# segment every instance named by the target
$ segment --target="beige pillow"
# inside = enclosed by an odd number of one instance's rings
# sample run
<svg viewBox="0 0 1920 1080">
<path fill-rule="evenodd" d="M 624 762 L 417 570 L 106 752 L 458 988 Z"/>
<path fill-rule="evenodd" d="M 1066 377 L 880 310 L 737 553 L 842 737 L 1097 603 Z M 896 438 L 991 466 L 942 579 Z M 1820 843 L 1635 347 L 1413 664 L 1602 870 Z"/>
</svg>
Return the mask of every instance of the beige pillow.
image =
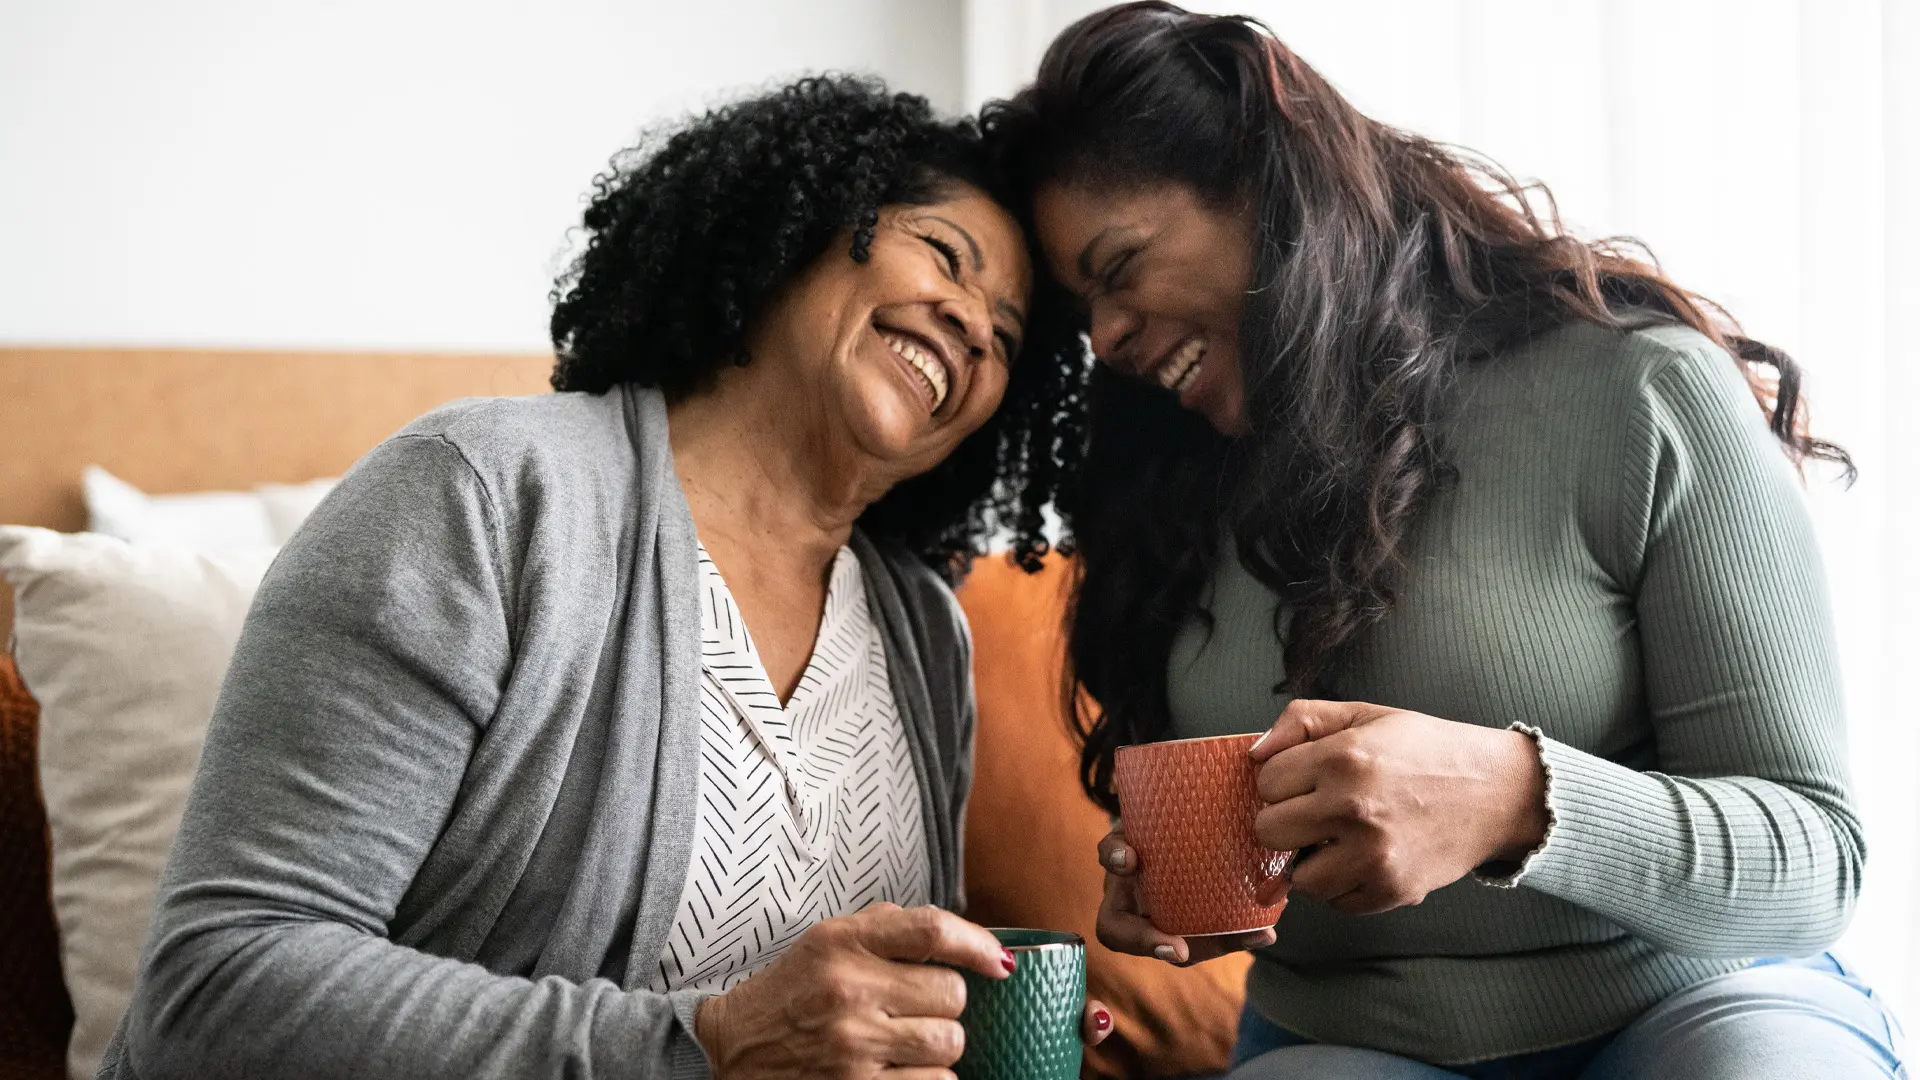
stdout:
<svg viewBox="0 0 1920 1080">
<path fill-rule="evenodd" d="M 76 1015 L 67 1061 L 72 1078 L 91 1078 L 129 999 L 158 881 L 179 822 L 216 695 L 255 590 L 274 554 L 273 548 L 213 555 L 183 549 L 138 547 L 104 536 L 0 525 L 0 572 L 16 589 L 14 652 L 23 681 L 41 706 L 39 769 L 52 841 L 54 909 L 60 927 L 62 969 Z"/>
<path fill-rule="evenodd" d="M 167 495 L 150 495 L 97 466 L 87 466 L 82 472 L 82 492 L 89 516 L 88 530 L 144 545 L 186 547 L 209 552 L 243 552 L 286 543 L 303 521 L 338 481 L 330 478 L 295 484 L 263 483 L 248 491 L 212 491 Z"/>
</svg>

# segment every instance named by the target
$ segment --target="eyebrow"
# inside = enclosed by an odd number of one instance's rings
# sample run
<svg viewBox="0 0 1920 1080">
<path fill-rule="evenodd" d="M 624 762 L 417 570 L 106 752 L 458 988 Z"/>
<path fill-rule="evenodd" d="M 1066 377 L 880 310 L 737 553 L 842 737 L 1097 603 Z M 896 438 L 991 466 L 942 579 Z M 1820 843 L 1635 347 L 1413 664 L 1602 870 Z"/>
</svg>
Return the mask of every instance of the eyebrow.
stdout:
<svg viewBox="0 0 1920 1080">
<path fill-rule="evenodd" d="M 927 218 L 940 222 L 955 230 L 963 237 L 970 251 L 972 267 L 977 273 L 984 268 L 984 262 L 981 250 L 974 237 L 964 228 L 948 218 L 935 214 L 927 214 Z"/>
</svg>

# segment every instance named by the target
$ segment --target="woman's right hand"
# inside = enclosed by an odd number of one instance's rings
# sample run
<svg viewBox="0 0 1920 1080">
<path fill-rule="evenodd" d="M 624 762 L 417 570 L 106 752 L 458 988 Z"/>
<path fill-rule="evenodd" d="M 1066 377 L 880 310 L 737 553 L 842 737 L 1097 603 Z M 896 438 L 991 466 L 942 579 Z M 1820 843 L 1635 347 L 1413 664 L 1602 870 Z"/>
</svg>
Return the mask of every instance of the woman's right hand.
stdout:
<svg viewBox="0 0 1920 1080">
<path fill-rule="evenodd" d="M 941 963 L 1004 979 L 1013 968 L 1013 958 L 989 931 L 936 907 L 903 908 L 883 902 L 849 915 L 825 920 L 805 930 L 778 959 L 737 986 L 702 1003 L 696 1015 L 695 1038 L 707 1053 L 717 1080 L 792 1080 L 809 1077 L 862 1080 L 884 1074 L 888 1080 L 952 1080 L 951 1068 L 964 1049 L 964 1032 L 958 1020 L 967 998 L 962 975 Z"/>
<path fill-rule="evenodd" d="M 1100 862 L 1106 872 L 1104 893 L 1097 920 L 1097 937 L 1104 946 L 1117 952 L 1153 957 L 1181 966 L 1203 962 L 1225 954 L 1272 945 L 1277 938 L 1272 928 L 1241 934 L 1184 938 L 1162 933 L 1153 927 L 1140 896 L 1137 855 L 1127 842 L 1118 824 L 1099 844 Z"/>
</svg>

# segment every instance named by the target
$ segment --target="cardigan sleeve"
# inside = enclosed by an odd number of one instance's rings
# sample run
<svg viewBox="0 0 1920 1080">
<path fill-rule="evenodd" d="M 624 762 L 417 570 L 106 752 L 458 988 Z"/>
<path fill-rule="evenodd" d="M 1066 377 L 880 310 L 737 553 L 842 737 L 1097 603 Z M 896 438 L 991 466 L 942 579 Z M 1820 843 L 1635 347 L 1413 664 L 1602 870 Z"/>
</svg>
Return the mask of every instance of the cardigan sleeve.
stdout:
<svg viewBox="0 0 1920 1080">
<path fill-rule="evenodd" d="M 219 700 L 160 895 L 135 995 L 104 1074 L 160 1079 L 233 1076 L 444 1078 L 483 1076 L 598 1078 L 704 1076 L 707 1063 L 687 1030 L 694 998 L 626 992 L 609 981 L 513 977 L 389 941 L 394 913 L 461 798 L 465 774 L 513 667 L 508 567 L 489 493 L 457 447 L 436 435 L 403 435 L 383 445 L 355 468 L 276 561 L 251 611 Z"/>
<path fill-rule="evenodd" d="M 1814 532 L 1793 472 L 1765 430 L 1734 362 L 1703 343 L 1695 349 L 1672 349 L 1653 366 L 1623 437 L 1630 448 L 1617 502 L 1621 549 L 1638 553 L 1638 581 L 1630 583 L 1643 661 L 1644 692 L 1656 747 L 1657 769 L 1642 772 L 1535 734 L 1547 773 L 1552 831 L 1518 877 L 1527 886 L 1585 907 L 1674 953 L 1708 957 L 1812 953 L 1830 944 L 1845 926 L 1860 886 L 1864 857 L 1863 831 L 1848 797 L 1837 655 Z"/>
</svg>

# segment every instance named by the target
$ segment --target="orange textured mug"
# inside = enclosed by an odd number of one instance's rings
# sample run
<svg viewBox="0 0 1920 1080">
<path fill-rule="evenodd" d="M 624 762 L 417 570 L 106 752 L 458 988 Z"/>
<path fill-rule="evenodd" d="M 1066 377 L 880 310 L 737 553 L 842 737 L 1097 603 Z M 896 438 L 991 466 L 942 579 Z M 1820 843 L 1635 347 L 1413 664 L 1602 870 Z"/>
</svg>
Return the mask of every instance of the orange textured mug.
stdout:
<svg viewBox="0 0 1920 1080">
<path fill-rule="evenodd" d="M 1260 844 L 1254 833 L 1254 819 L 1263 806 L 1256 789 L 1257 766 L 1247 755 L 1259 736 L 1252 734 L 1149 743 L 1118 749 L 1113 772 L 1126 840 L 1137 854 L 1142 902 L 1156 930 L 1181 937 L 1247 932 L 1272 927 L 1285 907 L 1284 895 L 1273 905 L 1258 904 L 1255 893 L 1264 885 L 1286 872 L 1294 853 L 1273 851 Z"/>
</svg>

